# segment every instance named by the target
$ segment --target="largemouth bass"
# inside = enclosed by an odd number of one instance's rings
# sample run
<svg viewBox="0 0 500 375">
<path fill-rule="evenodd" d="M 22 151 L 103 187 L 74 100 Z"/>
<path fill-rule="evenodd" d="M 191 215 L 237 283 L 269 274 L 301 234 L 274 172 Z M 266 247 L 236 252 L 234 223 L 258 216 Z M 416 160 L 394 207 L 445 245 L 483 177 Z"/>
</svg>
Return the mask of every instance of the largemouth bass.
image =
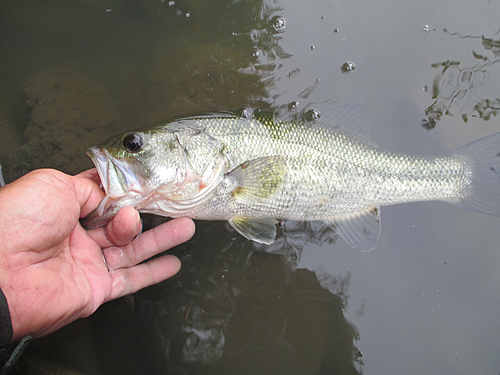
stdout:
<svg viewBox="0 0 500 375">
<path fill-rule="evenodd" d="M 417 201 L 441 200 L 472 210 L 493 215 L 500 215 L 500 133 L 477 140 L 443 156 L 415 156 L 378 149 L 369 139 L 369 120 L 364 106 L 346 105 L 335 109 L 313 122 L 293 122 L 276 120 L 271 116 L 257 113 L 249 117 L 223 114 L 189 117 L 153 125 L 143 130 L 111 138 L 103 145 L 92 147 L 87 152 L 97 168 L 106 196 L 94 212 L 82 220 L 82 225 L 89 229 L 105 225 L 124 205 L 131 205 L 141 212 L 171 217 L 185 216 L 205 220 L 228 220 L 235 230 L 248 239 L 267 244 L 275 241 L 277 221 L 289 219 L 301 221 L 326 220 L 334 226 L 336 231 L 351 246 L 366 252 L 376 247 L 381 233 L 380 206 Z"/>
</svg>

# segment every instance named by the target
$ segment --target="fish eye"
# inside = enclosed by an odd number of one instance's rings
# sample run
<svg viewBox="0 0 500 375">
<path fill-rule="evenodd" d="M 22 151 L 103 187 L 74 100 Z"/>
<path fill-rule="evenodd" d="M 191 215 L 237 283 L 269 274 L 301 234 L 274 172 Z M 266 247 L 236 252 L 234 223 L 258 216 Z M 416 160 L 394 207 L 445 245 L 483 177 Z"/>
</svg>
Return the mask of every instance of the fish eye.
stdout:
<svg viewBox="0 0 500 375">
<path fill-rule="evenodd" d="M 130 133 L 125 136 L 123 140 L 123 144 L 126 150 L 130 152 L 140 152 L 144 144 L 143 139 L 141 135 L 137 133 Z"/>
</svg>

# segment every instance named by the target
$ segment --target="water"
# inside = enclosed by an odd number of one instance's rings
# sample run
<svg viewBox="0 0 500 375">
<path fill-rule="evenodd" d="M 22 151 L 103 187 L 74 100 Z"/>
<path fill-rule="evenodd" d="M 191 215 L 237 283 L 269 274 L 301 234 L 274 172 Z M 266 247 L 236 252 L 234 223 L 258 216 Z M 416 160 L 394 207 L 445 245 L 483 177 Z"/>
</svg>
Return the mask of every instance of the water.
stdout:
<svg viewBox="0 0 500 375">
<path fill-rule="evenodd" d="M 499 131 L 500 76 L 499 67 L 500 40 L 499 3 L 492 1 L 441 0 L 391 3 L 376 1 L 216 1 L 45 1 L 23 0 L 0 3 L 0 124 L 4 138 L 0 159 L 7 182 L 33 168 L 55 167 L 73 174 L 91 166 L 82 150 L 114 133 L 180 115 L 207 110 L 273 110 L 286 118 L 316 116 L 339 104 L 360 103 L 369 109 L 373 120 L 372 137 L 380 147 L 411 153 L 436 154 Z M 318 224 L 287 223 L 278 242 L 269 248 L 246 242 L 223 223 L 199 223 L 197 235 L 186 245 L 173 250 L 183 261 L 182 273 L 167 282 L 102 307 L 89 319 L 81 320 L 48 337 L 33 342 L 17 367 L 18 373 L 34 373 L 34 368 L 52 373 L 57 370 L 90 374 L 286 374 L 493 374 L 500 374 L 500 285 L 499 218 L 468 212 L 444 203 L 428 202 L 382 208 L 382 235 L 378 248 L 369 253 L 357 252 Z M 352 62 L 356 68 L 343 75 L 344 63 Z"/>
</svg>

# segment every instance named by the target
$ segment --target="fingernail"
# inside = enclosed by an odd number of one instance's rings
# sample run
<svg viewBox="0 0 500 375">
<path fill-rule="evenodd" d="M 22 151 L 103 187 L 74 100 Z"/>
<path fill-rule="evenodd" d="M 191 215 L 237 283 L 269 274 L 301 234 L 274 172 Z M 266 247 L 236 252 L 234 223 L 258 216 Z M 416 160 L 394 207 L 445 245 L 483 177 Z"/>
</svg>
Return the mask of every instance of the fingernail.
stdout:
<svg viewBox="0 0 500 375">
<path fill-rule="evenodd" d="M 134 238 L 135 241 L 142 233 L 143 231 L 143 222 L 142 218 L 139 217 L 138 227 L 137 225 L 136 230 L 137 232 L 138 230 L 138 233 Z"/>
</svg>

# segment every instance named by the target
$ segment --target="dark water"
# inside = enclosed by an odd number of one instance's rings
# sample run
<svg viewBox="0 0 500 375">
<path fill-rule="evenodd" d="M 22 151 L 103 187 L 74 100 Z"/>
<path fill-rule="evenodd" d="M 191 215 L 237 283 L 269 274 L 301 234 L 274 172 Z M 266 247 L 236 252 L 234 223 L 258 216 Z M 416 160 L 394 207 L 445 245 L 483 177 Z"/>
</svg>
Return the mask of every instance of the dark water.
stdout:
<svg viewBox="0 0 500 375">
<path fill-rule="evenodd" d="M 412 153 L 437 154 L 500 130 L 497 113 L 500 108 L 500 38 L 499 3 L 491 0 L 398 2 L 366 1 L 183 1 L 137 0 L 19 1 L 0 2 L 0 126 L 3 136 L 0 158 L 7 182 L 35 168 L 54 167 L 73 174 L 92 166 L 82 150 L 117 132 L 188 113 L 249 107 L 275 111 L 285 116 L 310 116 L 339 104 L 360 103 L 369 108 L 373 120 L 372 137 L 381 147 Z M 198 223 L 198 232 L 190 242 L 171 251 L 183 260 L 183 268 L 176 277 L 129 297 L 104 305 L 95 315 L 32 343 L 16 369 L 17 373 L 152 374 L 500 374 L 500 247 L 499 218 L 468 212 L 444 203 L 429 202 L 382 208 L 382 238 L 376 250 L 361 254 L 322 229 L 321 223 L 289 223 L 271 247 L 258 246 L 242 239 L 223 223 Z M 153 226 L 157 219 L 146 219 Z"/>
</svg>

